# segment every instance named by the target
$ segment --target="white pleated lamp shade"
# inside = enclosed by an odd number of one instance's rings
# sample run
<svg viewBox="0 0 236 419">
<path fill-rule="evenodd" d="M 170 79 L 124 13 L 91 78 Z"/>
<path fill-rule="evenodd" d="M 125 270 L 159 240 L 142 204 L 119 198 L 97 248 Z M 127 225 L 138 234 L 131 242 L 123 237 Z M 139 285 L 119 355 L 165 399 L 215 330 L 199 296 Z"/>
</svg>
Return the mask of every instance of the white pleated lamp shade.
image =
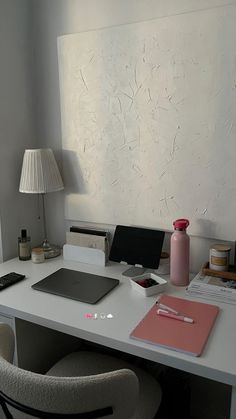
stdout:
<svg viewBox="0 0 236 419">
<path fill-rule="evenodd" d="M 46 193 L 59 191 L 65 188 L 53 153 L 52 149 L 29 149 L 24 152 L 21 176 L 20 182 L 19 191 L 25 193 Z"/>
</svg>

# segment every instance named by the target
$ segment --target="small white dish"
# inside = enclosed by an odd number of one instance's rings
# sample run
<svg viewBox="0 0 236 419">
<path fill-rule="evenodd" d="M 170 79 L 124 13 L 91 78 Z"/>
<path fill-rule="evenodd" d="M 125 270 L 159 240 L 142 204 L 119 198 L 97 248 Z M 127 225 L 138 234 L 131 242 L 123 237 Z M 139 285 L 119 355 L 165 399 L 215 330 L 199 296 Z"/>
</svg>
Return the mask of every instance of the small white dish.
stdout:
<svg viewBox="0 0 236 419">
<path fill-rule="evenodd" d="M 129 278 L 132 288 L 145 296 L 149 296 L 163 292 L 167 286 L 167 281 L 153 273 L 148 273 L 140 275 L 130 278 Z M 140 280 L 144 280 L 146 279 L 151 279 L 155 281 L 157 285 L 153 285 L 147 288 L 146 288 L 136 282 Z"/>
</svg>

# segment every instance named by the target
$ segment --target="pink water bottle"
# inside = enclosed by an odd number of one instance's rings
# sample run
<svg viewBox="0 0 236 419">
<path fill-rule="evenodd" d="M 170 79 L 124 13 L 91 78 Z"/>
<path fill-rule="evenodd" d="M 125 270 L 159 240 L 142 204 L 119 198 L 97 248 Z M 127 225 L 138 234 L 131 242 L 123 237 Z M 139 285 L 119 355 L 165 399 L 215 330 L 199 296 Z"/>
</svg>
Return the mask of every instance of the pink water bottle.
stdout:
<svg viewBox="0 0 236 419">
<path fill-rule="evenodd" d="M 174 228 L 175 229 L 171 237 L 170 248 L 170 279 L 173 284 L 179 286 L 185 286 L 189 284 L 189 241 L 190 243 L 189 237 L 186 232 L 186 228 L 188 227 L 189 223 L 188 219 L 178 219 L 173 222 Z"/>
</svg>

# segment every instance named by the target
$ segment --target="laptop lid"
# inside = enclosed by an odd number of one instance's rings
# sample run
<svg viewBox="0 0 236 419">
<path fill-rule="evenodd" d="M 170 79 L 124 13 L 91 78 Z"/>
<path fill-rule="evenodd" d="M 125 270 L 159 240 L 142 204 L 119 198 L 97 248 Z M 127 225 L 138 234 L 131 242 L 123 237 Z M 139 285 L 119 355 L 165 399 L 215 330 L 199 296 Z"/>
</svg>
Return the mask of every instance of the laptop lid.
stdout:
<svg viewBox="0 0 236 419">
<path fill-rule="evenodd" d="M 32 285 L 33 289 L 53 294 L 91 304 L 95 304 L 115 287 L 119 284 L 119 280 L 107 277 L 100 276 L 88 273 L 62 268 L 40 281 Z"/>
</svg>

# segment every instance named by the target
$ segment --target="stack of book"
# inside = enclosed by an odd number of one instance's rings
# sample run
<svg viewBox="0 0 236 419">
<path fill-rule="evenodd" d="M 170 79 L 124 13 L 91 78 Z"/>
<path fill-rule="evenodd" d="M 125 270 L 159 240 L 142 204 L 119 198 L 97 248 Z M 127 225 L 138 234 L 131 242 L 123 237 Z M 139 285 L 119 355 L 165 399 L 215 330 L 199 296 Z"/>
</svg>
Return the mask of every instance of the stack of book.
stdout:
<svg viewBox="0 0 236 419">
<path fill-rule="evenodd" d="M 209 276 L 202 274 L 200 271 L 193 279 L 190 283 L 186 290 L 187 294 L 191 296 L 204 298 L 223 302 L 232 304 L 236 304 L 236 280 L 231 280 L 217 277 L 213 276 Z"/>
</svg>

